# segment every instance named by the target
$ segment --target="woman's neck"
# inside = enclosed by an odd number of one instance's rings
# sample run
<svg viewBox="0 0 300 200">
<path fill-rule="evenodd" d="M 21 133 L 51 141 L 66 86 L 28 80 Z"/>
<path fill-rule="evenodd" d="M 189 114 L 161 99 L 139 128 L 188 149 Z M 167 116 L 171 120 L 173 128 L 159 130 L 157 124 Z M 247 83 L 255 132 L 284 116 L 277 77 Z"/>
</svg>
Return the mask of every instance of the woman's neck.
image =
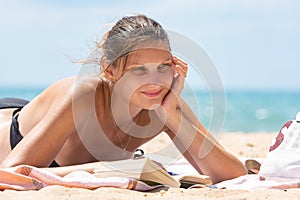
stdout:
<svg viewBox="0 0 300 200">
<path fill-rule="evenodd" d="M 111 110 L 114 118 L 117 123 L 126 124 L 129 122 L 131 122 L 142 110 L 143 109 L 131 103 L 130 104 L 130 100 L 125 98 L 124 95 L 119 92 L 114 92 L 114 93 L 112 96 L 113 91 L 113 87 L 111 87 Z"/>
</svg>

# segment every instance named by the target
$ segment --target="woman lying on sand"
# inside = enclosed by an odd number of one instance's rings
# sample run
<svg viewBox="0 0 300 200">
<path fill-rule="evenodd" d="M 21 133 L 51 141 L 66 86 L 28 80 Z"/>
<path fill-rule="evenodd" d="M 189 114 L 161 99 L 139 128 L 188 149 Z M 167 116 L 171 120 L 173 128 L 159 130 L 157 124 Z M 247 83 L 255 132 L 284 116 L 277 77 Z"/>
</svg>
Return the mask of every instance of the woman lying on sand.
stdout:
<svg viewBox="0 0 300 200">
<path fill-rule="evenodd" d="M 83 63 L 97 63 L 102 72 L 99 76 L 82 75 L 61 80 L 53 84 L 30 102 L 13 99 L 2 99 L 0 108 L 7 108 L 0 110 L 0 144 L 1 148 L 0 155 L 1 167 L 9 167 L 24 164 L 40 167 L 57 166 L 74 166 L 72 170 L 86 170 L 92 172 L 98 161 L 114 160 L 131 158 L 138 147 L 149 141 L 162 132 L 166 132 L 184 156 L 199 172 L 210 176 L 214 182 L 230 179 L 246 174 L 246 170 L 241 162 L 222 147 L 201 124 L 188 106 L 180 96 L 188 69 L 187 63 L 172 55 L 168 38 L 166 31 L 155 21 L 143 15 L 123 17 L 112 28 L 97 44 L 93 52 Z M 102 54 L 100 58 L 95 58 L 100 50 Z M 65 173 L 56 169 L 56 173 L 61 175 Z"/>
</svg>

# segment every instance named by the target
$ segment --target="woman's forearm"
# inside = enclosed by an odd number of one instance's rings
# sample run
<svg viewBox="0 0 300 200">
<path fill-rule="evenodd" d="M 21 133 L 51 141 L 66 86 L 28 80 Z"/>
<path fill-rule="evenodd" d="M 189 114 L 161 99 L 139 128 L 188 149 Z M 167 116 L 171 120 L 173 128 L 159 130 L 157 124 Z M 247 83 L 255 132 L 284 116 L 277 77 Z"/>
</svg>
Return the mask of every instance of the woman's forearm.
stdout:
<svg viewBox="0 0 300 200">
<path fill-rule="evenodd" d="M 190 123 L 196 119 L 189 120 L 186 116 L 181 116 L 181 120 L 179 124 L 173 127 L 177 129 L 171 129 L 172 135 L 173 141 L 177 147 L 183 154 L 186 158 L 198 171 L 210 176 L 214 182 L 219 182 L 225 180 L 230 179 L 246 174 L 246 170 L 243 164 L 234 156 L 225 150 L 211 134 L 202 126 L 200 122 L 197 122 L 197 124 Z"/>
<path fill-rule="evenodd" d="M 77 171 L 86 171 L 90 173 L 93 173 L 94 169 L 98 167 L 96 166 L 99 166 L 99 162 L 94 162 L 90 163 L 76 165 L 68 166 L 57 167 L 49 168 L 39 168 L 52 173 L 62 177 L 72 172 Z"/>
</svg>

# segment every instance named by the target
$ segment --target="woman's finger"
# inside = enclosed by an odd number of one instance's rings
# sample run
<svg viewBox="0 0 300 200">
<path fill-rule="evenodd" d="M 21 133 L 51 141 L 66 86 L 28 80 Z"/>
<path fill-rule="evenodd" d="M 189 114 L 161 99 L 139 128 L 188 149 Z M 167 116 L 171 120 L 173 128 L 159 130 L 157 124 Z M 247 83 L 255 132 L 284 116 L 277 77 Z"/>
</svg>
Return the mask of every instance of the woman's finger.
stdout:
<svg viewBox="0 0 300 200">
<path fill-rule="evenodd" d="M 181 91 L 182 91 L 184 86 L 185 76 L 183 72 L 174 66 L 174 70 L 180 75 L 178 77 L 177 75 L 174 79 L 173 84 L 171 90 L 175 95 L 176 96 L 180 96 Z"/>
<path fill-rule="evenodd" d="M 187 63 L 186 63 L 183 61 L 174 56 L 173 57 L 173 63 L 175 64 L 176 68 L 176 72 L 185 77 L 186 77 L 188 71 L 188 67 Z"/>
<path fill-rule="evenodd" d="M 187 73 L 187 71 L 183 69 L 181 69 L 183 68 L 178 65 L 176 65 L 172 67 L 173 69 L 174 70 L 180 75 L 184 77 L 186 77 Z"/>
<path fill-rule="evenodd" d="M 187 63 L 180 59 L 175 56 L 173 56 L 174 60 L 179 62 L 183 64 L 183 65 L 187 65 Z"/>
</svg>

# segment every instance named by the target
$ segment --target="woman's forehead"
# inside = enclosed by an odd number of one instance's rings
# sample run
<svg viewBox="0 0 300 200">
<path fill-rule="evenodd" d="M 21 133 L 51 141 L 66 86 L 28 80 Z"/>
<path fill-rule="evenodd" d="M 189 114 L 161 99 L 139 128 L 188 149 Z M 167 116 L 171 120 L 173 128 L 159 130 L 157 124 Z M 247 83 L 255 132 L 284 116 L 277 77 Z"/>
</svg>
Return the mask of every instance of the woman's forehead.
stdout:
<svg viewBox="0 0 300 200">
<path fill-rule="evenodd" d="M 172 58 L 172 56 L 170 50 L 154 48 L 145 48 L 134 51 L 133 51 L 128 54 L 127 65 L 139 64 L 154 63 L 160 63 L 171 60 Z"/>
</svg>

